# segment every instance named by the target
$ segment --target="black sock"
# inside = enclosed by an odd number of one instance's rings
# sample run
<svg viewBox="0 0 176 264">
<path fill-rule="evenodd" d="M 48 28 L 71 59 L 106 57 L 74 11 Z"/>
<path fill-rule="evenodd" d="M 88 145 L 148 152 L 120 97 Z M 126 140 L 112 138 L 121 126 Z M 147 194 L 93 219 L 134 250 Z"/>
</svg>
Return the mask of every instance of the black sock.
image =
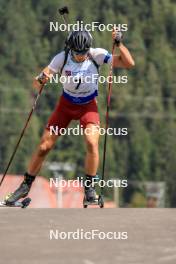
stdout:
<svg viewBox="0 0 176 264">
<path fill-rule="evenodd" d="M 24 175 L 24 179 L 27 184 L 31 185 L 34 180 L 35 180 L 36 176 L 30 175 L 27 171 Z"/>
<path fill-rule="evenodd" d="M 85 188 L 86 190 L 89 189 L 90 186 L 92 186 L 92 179 L 96 176 L 93 176 L 86 174 L 85 184 Z"/>
</svg>

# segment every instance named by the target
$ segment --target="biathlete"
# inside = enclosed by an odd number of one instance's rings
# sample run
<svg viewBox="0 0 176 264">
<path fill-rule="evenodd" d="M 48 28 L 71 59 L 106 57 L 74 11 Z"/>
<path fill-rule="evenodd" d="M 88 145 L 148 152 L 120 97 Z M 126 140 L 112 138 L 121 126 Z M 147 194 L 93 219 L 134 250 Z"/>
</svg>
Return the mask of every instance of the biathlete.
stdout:
<svg viewBox="0 0 176 264">
<path fill-rule="evenodd" d="M 90 183 L 85 186 L 85 196 L 88 202 L 93 202 L 96 198 L 96 194 L 94 186 L 91 184 L 93 179 L 96 175 L 99 163 L 99 130 L 94 128 L 100 125 L 100 120 L 98 111 L 96 98 L 98 94 L 98 83 L 96 78 L 93 78 L 91 83 L 90 82 L 84 82 L 84 77 L 90 77 L 91 80 L 91 76 L 98 73 L 98 67 L 104 64 L 108 64 L 113 63 L 113 67 L 126 68 L 128 69 L 134 66 L 134 61 L 129 51 L 122 42 L 122 33 L 115 29 L 113 30 L 112 36 L 113 40 L 116 44 L 116 46 L 119 51 L 119 55 L 112 56 L 107 50 L 100 48 L 92 48 L 92 35 L 87 31 L 72 31 L 68 36 L 66 41 L 67 49 L 57 54 L 39 76 L 34 79 L 33 86 L 39 90 L 43 84 L 47 82 L 54 74 L 59 73 L 67 79 L 68 77 L 69 81 L 63 83 L 63 92 L 54 110 L 49 119 L 40 142 L 30 161 L 28 168 L 24 175 L 24 180 L 20 185 L 6 200 L 6 204 L 13 204 L 21 198 L 23 198 L 27 196 L 31 188 L 32 184 L 40 170 L 44 160 L 49 152 L 55 144 L 58 137 L 61 136 L 50 132 L 50 127 L 66 128 L 72 120 L 79 120 L 84 130 L 88 128 L 90 133 L 84 133 L 84 138 L 86 145 L 85 168 L 85 180 Z M 73 77 L 81 81 L 76 82 L 71 80 Z"/>
</svg>

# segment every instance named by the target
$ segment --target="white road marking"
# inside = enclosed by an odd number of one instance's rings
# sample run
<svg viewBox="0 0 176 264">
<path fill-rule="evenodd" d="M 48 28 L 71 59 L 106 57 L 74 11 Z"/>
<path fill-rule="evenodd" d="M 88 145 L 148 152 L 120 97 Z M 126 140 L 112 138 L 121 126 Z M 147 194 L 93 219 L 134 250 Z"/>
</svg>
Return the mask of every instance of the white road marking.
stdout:
<svg viewBox="0 0 176 264">
<path fill-rule="evenodd" d="M 170 256 L 166 256 L 159 259 L 159 263 L 166 262 L 167 261 L 176 260 L 176 255 L 172 255 Z"/>
<path fill-rule="evenodd" d="M 85 264 L 95 264 L 95 263 L 87 259 L 84 259 L 83 262 Z"/>
</svg>

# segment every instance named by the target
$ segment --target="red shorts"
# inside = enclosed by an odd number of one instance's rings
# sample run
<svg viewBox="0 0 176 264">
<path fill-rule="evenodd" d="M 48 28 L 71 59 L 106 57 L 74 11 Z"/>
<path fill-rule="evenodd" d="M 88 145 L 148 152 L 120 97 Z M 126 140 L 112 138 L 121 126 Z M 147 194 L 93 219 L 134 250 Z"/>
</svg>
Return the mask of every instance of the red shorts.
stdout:
<svg viewBox="0 0 176 264">
<path fill-rule="evenodd" d="M 88 123 L 93 123 L 98 125 L 100 124 L 100 120 L 96 100 L 94 99 L 90 102 L 86 104 L 79 105 L 75 104 L 72 103 L 62 96 L 61 96 L 59 101 L 54 111 L 51 115 L 49 119 L 47 124 L 46 129 L 50 130 L 50 126 L 52 126 L 56 127 L 60 129 L 62 128 L 66 128 L 72 120 L 80 120 L 80 124 L 84 129 Z"/>
</svg>

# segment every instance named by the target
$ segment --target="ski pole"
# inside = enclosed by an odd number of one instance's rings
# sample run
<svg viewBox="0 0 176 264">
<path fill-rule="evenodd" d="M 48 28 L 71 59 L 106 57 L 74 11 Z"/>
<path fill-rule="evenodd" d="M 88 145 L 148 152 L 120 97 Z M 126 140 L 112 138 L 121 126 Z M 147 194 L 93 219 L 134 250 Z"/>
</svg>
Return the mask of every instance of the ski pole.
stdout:
<svg viewBox="0 0 176 264">
<path fill-rule="evenodd" d="M 112 90 L 112 83 L 113 67 L 113 59 L 115 48 L 115 44 L 113 41 L 112 50 L 112 61 L 110 65 L 109 78 L 108 89 L 107 102 L 106 115 L 106 119 L 105 134 L 103 150 L 103 155 L 102 172 L 102 180 L 104 181 L 105 168 L 106 162 L 106 157 L 107 141 L 107 130 L 109 126 L 109 114 L 111 98 Z M 101 187 L 101 195 L 103 195 L 103 187 Z"/>
<path fill-rule="evenodd" d="M 13 152 L 11 156 L 9 161 L 2 178 L 0 182 L 0 186 L 1 186 L 4 180 L 10 166 L 13 160 L 18 148 L 21 141 L 23 137 L 30 120 L 33 113 L 36 107 L 37 102 L 40 96 L 45 85 L 46 84 L 43 84 L 40 89 L 36 98 L 33 105 L 26 122 L 21 133 L 18 141 L 17 142 Z"/>
<path fill-rule="evenodd" d="M 40 96 L 45 85 L 44 83 L 41 87 L 35 100 L 32 108 L 30 112 L 24 127 L 20 135 L 19 139 L 16 144 L 15 148 L 11 156 L 4 173 L 2 178 L 0 182 L 0 186 L 1 186 L 4 180 L 10 166 L 13 160 L 18 148 L 23 137 L 27 127 L 29 123 L 33 113 L 36 107 L 37 102 Z M 67 6 L 66 6 L 64 7 L 63 7 L 58 10 L 60 14 L 63 19 L 65 24 L 67 25 L 68 23 L 67 24 L 66 14 L 69 14 L 69 11 Z"/>
</svg>

